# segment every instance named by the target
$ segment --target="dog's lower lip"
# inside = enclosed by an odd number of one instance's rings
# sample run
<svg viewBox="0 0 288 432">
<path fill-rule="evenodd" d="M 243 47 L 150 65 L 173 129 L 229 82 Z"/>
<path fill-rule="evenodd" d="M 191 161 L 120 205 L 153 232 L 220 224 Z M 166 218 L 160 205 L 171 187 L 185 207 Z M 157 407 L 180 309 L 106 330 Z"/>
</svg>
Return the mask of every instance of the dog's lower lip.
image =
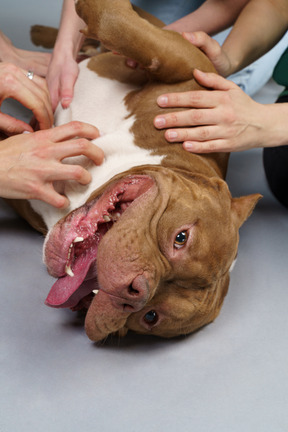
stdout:
<svg viewBox="0 0 288 432">
<path fill-rule="evenodd" d="M 90 268 L 92 269 L 96 260 L 98 245 L 102 238 L 106 233 L 133 202 L 151 187 L 155 183 L 151 176 L 143 175 L 133 175 L 125 178 L 114 184 L 98 198 L 90 201 L 84 206 L 76 210 L 68 216 L 65 220 L 60 222 L 54 229 L 46 245 L 45 253 L 47 266 L 52 276 L 59 278 L 52 288 L 46 300 L 46 304 L 56 307 L 74 307 L 81 297 L 80 291 L 76 296 L 76 292 L 87 278 L 87 274 Z M 88 294 L 88 287 L 85 283 L 86 287 L 83 290 L 83 296 Z M 90 287 L 90 294 L 92 290 Z"/>
<path fill-rule="evenodd" d="M 65 274 L 71 277 L 74 277 L 74 274 L 72 268 L 73 259 L 77 253 L 77 248 L 79 251 L 79 246 L 81 247 L 80 243 L 83 243 L 83 249 L 87 248 L 87 244 L 86 247 L 84 242 L 91 240 L 88 237 L 97 237 L 97 232 L 99 225 L 103 224 L 107 224 L 112 222 L 112 224 L 106 226 L 105 232 L 106 231 L 111 228 L 114 222 L 117 222 L 124 210 L 120 212 L 121 211 L 115 211 L 115 209 L 110 209 L 109 213 L 103 215 L 99 220 L 95 226 L 96 230 L 92 236 L 84 237 L 77 236 L 71 243 L 68 250 L 66 262 L 65 267 Z M 98 242 L 100 241 L 100 237 L 98 235 Z M 76 247 L 76 253 L 74 252 Z M 129 206 L 127 205 L 125 209 Z"/>
</svg>

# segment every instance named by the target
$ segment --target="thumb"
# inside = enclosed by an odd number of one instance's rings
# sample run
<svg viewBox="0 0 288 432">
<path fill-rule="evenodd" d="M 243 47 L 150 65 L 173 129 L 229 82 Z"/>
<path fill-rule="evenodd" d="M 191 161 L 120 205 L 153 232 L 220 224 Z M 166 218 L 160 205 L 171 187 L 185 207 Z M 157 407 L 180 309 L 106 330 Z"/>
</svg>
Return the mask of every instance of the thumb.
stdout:
<svg viewBox="0 0 288 432">
<path fill-rule="evenodd" d="M 76 71 L 71 72 L 73 73 L 65 74 L 65 78 L 63 75 L 61 80 L 60 95 L 60 100 L 61 104 L 64 109 L 69 107 L 73 99 L 74 93 L 74 86 L 76 81 L 78 77 L 78 66 Z"/>
<path fill-rule="evenodd" d="M 231 81 L 230 81 L 223 77 L 214 73 L 206 73 L 201 71 L 197 69 L 194 69 L 193 73 L 194 77 L 198 83 L 204 87 L 209 88 L 215 90 L 230 90 L 231 88 L 238 87 Z"/>
<path fill-rule="evenodd" d="M 221 48 L 218 42 L 203 31 L 200 31 L 196 32 L 183 32 L 182 36 L 191 43 L 197 47 L 206 54 L 209 59 L 213 62 L 213 59 L 218 57 L 221 52 Z"/>
</svg>

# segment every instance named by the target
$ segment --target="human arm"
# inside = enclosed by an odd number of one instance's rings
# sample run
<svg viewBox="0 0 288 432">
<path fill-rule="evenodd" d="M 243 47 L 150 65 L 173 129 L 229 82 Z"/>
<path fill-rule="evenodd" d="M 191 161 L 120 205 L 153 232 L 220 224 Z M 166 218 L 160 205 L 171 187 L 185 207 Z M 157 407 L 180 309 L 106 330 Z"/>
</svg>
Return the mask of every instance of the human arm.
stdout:
<svg viewBox="0 0 288 432">
<path fill-rule="evenodd" d="M 191 13 L 165 27 L 165 28 L 179 32 L 203 31 L 208 34 L 213 35 L 231 26 L 234 22 L 242 9 L 249 0 L 206 0 L 200 7 Z"/>
<path fill-rule="evenodd" d="M 51 127 L 53 122 L 53 115 L 47 86 L 44 79 L 34 74 L 33 80 L 28 79 L 26 71 L 10 63 L 0 63 L 0 107 L 5 99 L 13 98 L 32 111 L 39 125 L 39 129 L 45 129 Z M 0 129 L 7 135 L 11 135 L 21 133 L 24 131 L 32 132 L 33 130 L 31 126 L 23 121 L 19 120 L 0 111 Z"/>
<path fill-rule="evenodd" d="M 47 72 L 49 62 L 51 57 L 51 53 L 46 53 L 35 51 L 22 50 L 14 46 L 9 38 L 0 31 L 0 62 L 5 62 L 12 63 L 21 68 L 27 70 L 32 70 L 36 74 L 40 76 L 45 77 Z"/>
<path fill-rule="evenodd" d="M 221 47 L 217 42 L 202 31 L 197 31 L 192 33 L 186 32 L 182 35 L 200 49 L 210 58 L 216 69 L 221 75 L 226 77 L 240 70 L 256 60 L 270 50 L 281 38 L 288 28 L 288 4 L 286 0 L 250 0 L 240 13 L 232 29 Z"/>
<path fill-rule="evenodd" d="M 161 128 L 174 128 L 165 132 L 167 140 L 173 142 L 180 142 L 185 141 L 184 148 L 197 152 L 243 150 L 247 148 L 280 145 L 286 142 L 286 132 L 284 128 L 283 136 L 279 136 L 279 131 L 282 131 L 286 121 L 286 106 L 264 105 L 257 104 L 233 84 L 218 77 L 210 74 L 204 75 L 196 70 L 195 78 L 205 86 L 216 91 L 187 92 L 187 95 L 165 95 L 166 100 L 165 107 L 183 107 L 192 108 L 186 112 L 163 115 Z M 205 52 L 214 64 L 219 73 L 226 76 L 240 69 L 267 51 L 281 36 L 287 28 L 288 20 L 288 5 L 286 1 L 280 0 L 251 0 L 243 10 L 231 32 L 231 37 L 224 42 L 222 50 L 218 44 L 203 33 L 194 33 L 194 37 L 200 36 L 198 43 L 191 41 Z M 249 124 L 254 114 L 258 114 L 257 120 L 260 124 Z M 197 107 L 196 98 L 201 99 L 201 105 Z M 159 119 L 155 119 L 155 125 L 159 128 Z M 212 107 L 208 104 L 213 100 L 214 105 Z M 206 38 L 203 44 L 203 34 Z M 268 128 L 273 134 L 268 133 Z M 194 123 L 197 116 L 197 124 Z M 275 131 L 274 126 L 278 125 Z"/>
<path fill-rule="evenodd" d="M 230 69 L 226 72 L 226 76 L 236 72 L 245 67 L 256 60 L 267 52 L 279 41 L 286 31 L 288 27 L 288 4 L 286 0 L 251 0 L 241 12 L 230 33 L 224 42 L 222 48 L 229 60 L 230 64 Z"/>
<path fill-rule="evenodd" d="M 177 143 L 182 142 L 184 149 L 197 153 L 202 153 L 224 151 L 238 151 L 250 149 L 256 147 L 270 147 L 288 144 L 288 126 L 287 122 L 288 112 L 288 103 L 264 105 L 256 102 L 246 94 L 234 83 L 218 75 L 211 73 L 205 73 L 195 70 L 194 74 L 199 83 L 214 90 L 212 91 L 194 91 L 182 93 L 172 93 L 158 97 L 158 104 L 163 107 L 171 106 L 176 107 L 194 107 L 185 111 L 170 113 L 163 116 L 157 116 L 154 122 L 156 127 L 166 129 L 165 136 L 168 141 Z"/>
<path fill-rule="evenodd" d="M 62 163 L 63 158 L 84 155 L 91 159 L 95 164 L 100 165 L 103 159 L 103 151 L 88 140 L 99 137 L 98 130 L 93 126 L 78 122 L 72 122 L 65 125 L 43 131 L 16 135 L 0 141 L 0 196 L 5 198 L 28 199 L 39 199 L 59 208 L 67 207 L 69 203 L 68 199 L 54 190 L 53 182 L 59 180 L 74 180 L 84 185 L 88 184 L 91 180 L 91 174 L 81 166 Z"/>
<path fill-rule="evenodd" d="M 85 24 L 76 13 L 75 9 L 74 0 L 64 0 L 63 5 L 60 26 L 52 56 L 51 62 L 48 69 L 47 79 L 51 100 L 53 110 L 57 109 L 56 108 L 59 101 L 63 108 L 67 108 L 70 104 L 73 98 L 74 86 L 78 76 L 79 70 L 76 60 L 77 54 L 83 42 L 84 38 L 83 34 L 79 32 L 85 25 Z"/>
</svg>

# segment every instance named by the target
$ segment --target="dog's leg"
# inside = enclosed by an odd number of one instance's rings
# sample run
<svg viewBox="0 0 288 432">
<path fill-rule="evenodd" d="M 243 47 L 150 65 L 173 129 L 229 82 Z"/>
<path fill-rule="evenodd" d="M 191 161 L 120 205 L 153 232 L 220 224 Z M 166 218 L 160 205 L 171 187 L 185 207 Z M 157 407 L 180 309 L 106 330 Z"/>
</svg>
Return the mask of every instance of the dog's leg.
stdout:
<svg viewBox="0 0 288 432">
<path fill-rule="evenodd" d="M 173 31 L 165 30 L 158 28 L 139 16 L 133 9 L 129 0 L 78 0 L 76 3 L 76 10 L 79 15 L 85 22 L 87 26 L 83 31 L 85 36 L 99 40 L 105 47 L 136 61 L 144 67 L 152 78 L 164 82 L 169 83 L 187 80 L 192 78 L 195 65 L 200 69 L 204 71 L 212 71 L 214 69 L 210 62 L 202 52 L 187 41 L 179 34 Z"/>
</svg>

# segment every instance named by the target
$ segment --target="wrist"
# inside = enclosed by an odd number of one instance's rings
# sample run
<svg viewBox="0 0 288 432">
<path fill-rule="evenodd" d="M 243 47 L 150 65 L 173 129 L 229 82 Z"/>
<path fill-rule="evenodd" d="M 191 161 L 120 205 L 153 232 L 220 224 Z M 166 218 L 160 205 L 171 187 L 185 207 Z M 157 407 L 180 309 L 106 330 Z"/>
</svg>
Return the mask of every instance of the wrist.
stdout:
<svg viewBox="0 0 288 432">
<path fill-rule="evenodd" d="M 258 104 L 260 105 L 258 113 L 261 118 L 261 132 L 258 139 L 259 143 L 258 147 L 273 147 L 280 146 L 288 144 L 288 129 L 287 125 L 288 109 L 288 103 L 276 103 L 272 104 L 265 104 L 267 105 Z"/>
<path fill-rule="evenodd" d="M 69 37 L 63 37 L 56 40 L 55 46 L 53 52 L 53 57 L 57 57 L 58 56 L 62 58 L 67 57 L 76 59 L 76 58 L 83 43 L 84 37 L 83 35 L 79 34 L 79 36 L 73 38 Z"/>
<path fill-rule="evenodd" d="M 227 50 L 224 45 L 223 45 L 221 49 L 223 58 L 224 59 L 223 61 L 225 65 L 225 69 L 223 74 L 222 75 L 226 78 L 240 70 L 241 66 L 239 57 L 237 58 L 233 57 L 233 53 L 234 52 L 230 53 L 228 48 Z"/>
<path fill-rule="evenodd" d="M 10 40 L 0 31 L 0 61 L 10 61 L 11 54 L 13 47 L 13 46 Z"/>
<path fill-rule="evenodd" d="M 269 118 L 269 130 L 267 136 L 269 137 L 269 141 L 266 146 L 267 147 L 287 145 L 288 143 L 288 129 L 287 125 L 288 111 L 288 103 L 275 103 L 271 105 L 266 105 L 265 107 L 267 111 L 267 122 Z"/>
</svg>

